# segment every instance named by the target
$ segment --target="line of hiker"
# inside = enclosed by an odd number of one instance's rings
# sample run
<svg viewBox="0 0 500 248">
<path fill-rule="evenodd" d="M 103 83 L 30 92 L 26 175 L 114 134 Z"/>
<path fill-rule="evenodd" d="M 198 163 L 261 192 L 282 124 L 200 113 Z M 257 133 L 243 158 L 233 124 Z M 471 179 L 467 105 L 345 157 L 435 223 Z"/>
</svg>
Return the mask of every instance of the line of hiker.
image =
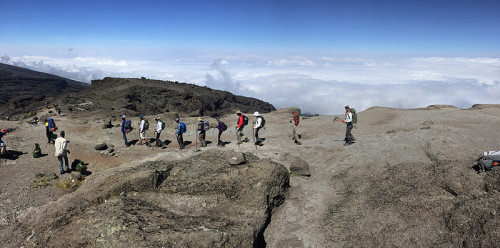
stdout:
<svg viewBox="0 0 500 248">
<path fill-rule="evenodd" d="M 224 147 L 228 142 L 224 142 L 222 139 L 222 135 L 227 129 L 227 125 L 218 117 L 216 118 L 217 124 L 210 127 L 210 123 L 199 116 L 197 124 L 195 141 L 198 148 L 198 141 L 201 147 L 207 147 L 207 143 L 206 139 L 207 135 L 207 131 L 211 128 L 218 130 L 217 139 L 217 147 Z M 235 111 L 238 117 L 236 125 L 237 144 L 238 146 L 243 142 L 249 142 L 249 138 L 245 136 L 244 129 L 249 123 L 249 118 L 239 111 Z M 254 112 L 255 120 L 253 123 L 252 128 L 254 140 L 254 145 L 263 145 L 264 139 L 259 136 L 259 131 L 265 127 L 265 118 L 258 112 Z M 149 127 L 149 121 L 142 115 L 138 115 L 139 121 L 137 124 L 139 127 L 139 145 L 145 144 L 150 145 L 150 141 L 146 138 Z M 165 129 L 165 122 L 161 120 L 159 116 L 157 116 L 153 119 L 156 121 L 156 127 L 153 131 L 155 134 L 154 145 L 158 147 L 165 147 L 165 143 L 160 138 Z M 132 122 L 124 114 L 122 117 L 121 130 L 124 142 L 124 146 L 129 146 L 131 145 L 128 139 L 128 136 L 133 130 Z M 186 124 L 178 118 L 176 118 L 175 136 L 181 150 L 185 148 L 185 145 L 183 135 L 186 131 Z M 50 128 L 47 128 L 47 137 L 53 137 L 50 133 Z"/>
</svg>

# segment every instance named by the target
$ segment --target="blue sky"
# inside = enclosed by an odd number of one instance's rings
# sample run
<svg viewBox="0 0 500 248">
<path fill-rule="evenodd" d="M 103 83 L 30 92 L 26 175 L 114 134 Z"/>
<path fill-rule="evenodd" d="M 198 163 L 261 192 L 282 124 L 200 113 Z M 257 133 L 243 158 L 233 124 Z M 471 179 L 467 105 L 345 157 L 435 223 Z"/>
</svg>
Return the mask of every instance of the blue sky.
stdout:
<svg viewBox="0 0 500 248">
<path fill-rule="evenodd" d="M 463 107 L 486 100 L 469 97 L 461 91 L 454 91 L 452 87 L 461 86 L 468 89 L 495 93 L 500 84 L 500 0 L 459 1 L 407 1 L 384 0 L 380 1 L 355 0 L 335 1 L 90 1 L 2 1 L 0 12 L 0 54 L 2 62 L 53 73 L 87 82 L 107 76 L 144 76 L 150 78 L 188 82 L 231 91 L 264 99 L 280 107 L 298 106 L 309 112 L 331 113 L 349 103 L 363 109 L 376 105 L 411 108 L 434 104 L 454 104 Z M 323 101 L 319 106 L 317 99 L 325 92 L 340 95 L 347 90 L 358 94 Z M 408 87 L 423 93 L 419 96 L 401 97 Z M 385 93 L 398 86 L 402 90 L 385 97 L 367 92 Z M 297 97 L 305 88 L 309 96 Z M 288 84 L 294 87 L 285 90 L 280 86 Z M 500 103 L 492 98 L 484 103 Z M 442 88 L 436 94 L 435 85 Z M 358 95 L 370 95 L 370 100 Z M 393 96 L 395 101 L 386 101 Z"/>
</svg>

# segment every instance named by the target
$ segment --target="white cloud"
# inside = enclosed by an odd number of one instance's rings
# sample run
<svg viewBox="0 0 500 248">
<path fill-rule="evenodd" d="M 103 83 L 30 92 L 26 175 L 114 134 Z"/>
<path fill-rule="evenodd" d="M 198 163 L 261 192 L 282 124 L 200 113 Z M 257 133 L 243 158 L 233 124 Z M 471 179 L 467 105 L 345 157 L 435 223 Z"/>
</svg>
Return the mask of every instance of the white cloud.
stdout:
<svg viewBox="0 0 500 248">
<path fill-rule="evenodd" d="M 118 60 L 107 57 L 87 57 L 59 58 L 26 56 L 14 58 L 2 57 L 2 62 L 58 75 L 85 82 L 109 76 L 124 77 L 140 77 L 193 83 L 258 98 L 272 103 L 277 107 L 299 106 L 306 112 L 325 114 L 341 113 L 344 105 L 349 104 L 360 110 L 375 106 L 410 108 L 423 107 L 433 104 L 451 104 L 464 109 L 476 103 L 500 103 L 498 96 L 500 92 L 500 58 L 467 58 L 459 57 L 451 58 L 433 57 L 386 59 L 376 59 L 292 56 L 286 57 L 275 57 L 260 55 L 248 55 L 240 56 L 232 55 L 224 57 L 206 56 L 194 58 L 181 58 L 164 61 L 132 60 Z"/>
</svg>

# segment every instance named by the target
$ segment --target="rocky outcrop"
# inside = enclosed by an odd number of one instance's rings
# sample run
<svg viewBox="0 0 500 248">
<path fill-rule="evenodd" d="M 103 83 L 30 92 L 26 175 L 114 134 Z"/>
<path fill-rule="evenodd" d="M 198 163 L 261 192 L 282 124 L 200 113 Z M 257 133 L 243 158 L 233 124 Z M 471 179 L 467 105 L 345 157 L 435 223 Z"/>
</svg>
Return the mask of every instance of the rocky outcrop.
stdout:
<svg viewBox="0 0 500 248">
<path fill-rule="evenodd" d="M 40 208 L 30 208 L 19 215 L 18 222 L 33 230 L 31 237 L 32 245 L 40 245 L 44 247 L 80 247 L 91 246 L 114 247 L 126 247 L 133 243 L 137 247 L 261 247 L 266 245 L 262 235 L 275 209 L 283 203 L 289 184 L 288 170 L 282 165 L 266 159 L 259 159 L 251 154 L 246 154 L 247 164 L 235 166 L 227 164 L 227 155 L 218 151 L 209 151 L 184 160 L 171 162 L 156 161 L 110 172 L 89 183 L 90 178 L 75 192 Z"/>
</svg>

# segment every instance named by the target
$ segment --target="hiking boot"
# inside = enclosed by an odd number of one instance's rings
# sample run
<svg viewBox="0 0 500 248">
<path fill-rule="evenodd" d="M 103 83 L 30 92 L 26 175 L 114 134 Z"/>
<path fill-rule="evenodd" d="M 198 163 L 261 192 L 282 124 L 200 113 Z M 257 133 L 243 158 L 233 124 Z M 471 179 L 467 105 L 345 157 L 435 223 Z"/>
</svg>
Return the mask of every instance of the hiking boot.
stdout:
<svg viewBox="0 0 500 248">
<path fill-rule="evenodd" d="M 296 142 L 297 145 L 302 145 L 302 143 L 300 142 Z"/>
<path fill-rule="evenodd" d="M 67 172 L 63 171 L 60 171 L 60 175 L 65 174 Z"/>
<path fill-rule="evenodd" d="M 239 145 L 243 142 L 238 142 L 235 144 Z"/>
<path fill-rule="evenodd" d="M 249 142 L 249 138 L 244 138 L 246 139 L 242 142 Z"/>
</svg>

